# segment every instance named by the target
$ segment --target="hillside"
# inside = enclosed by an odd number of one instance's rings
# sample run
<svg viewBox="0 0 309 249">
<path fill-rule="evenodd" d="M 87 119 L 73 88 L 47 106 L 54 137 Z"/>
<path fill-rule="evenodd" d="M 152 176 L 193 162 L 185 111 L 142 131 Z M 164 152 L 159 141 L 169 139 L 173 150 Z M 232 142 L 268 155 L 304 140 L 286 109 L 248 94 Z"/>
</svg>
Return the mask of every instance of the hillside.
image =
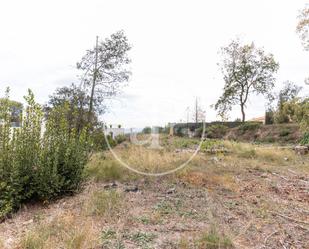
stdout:
<svg viewBox="0 0 309 249">
<path fill-rule="evenodd" d="M 282 144 L 297 144 L 302 137 L 302 134 L 297 124 L 285 124 L 263 125 L 256 125 L 252 124 L 254 125 L 241 126 L 229 129 L 228 130 L 224 138 L 230 140 L 250 142 L 272 143 L 276 142 Z"/>
</svg>

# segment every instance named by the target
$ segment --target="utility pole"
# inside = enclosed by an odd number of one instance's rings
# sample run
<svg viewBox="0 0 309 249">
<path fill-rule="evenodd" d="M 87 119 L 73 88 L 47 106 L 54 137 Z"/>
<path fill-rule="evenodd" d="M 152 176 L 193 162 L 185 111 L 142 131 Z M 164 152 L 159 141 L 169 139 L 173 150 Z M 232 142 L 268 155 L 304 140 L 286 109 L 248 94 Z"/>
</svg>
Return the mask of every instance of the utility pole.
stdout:
<svg viewBox="0 0 309 249">
<path fill-rule="evenodd" d="M 195 105 L 195 121 L 197 125 L 198 121 L 198 110 L 199 112 L 198 107 L 198 101 L 196 96 Z"/>
<path fill-rule="evenodd" d="M 93 102 L 94 95 L 96 83 L 97 75 L 98 65 L 97 67 L 98 61 L 98 41 L 99 37 L 97 36 L 96 35 L 96 39 L 95 56 L 95 61 L 93 75 L 92 85 L 90 101 L 89 105 L 88 120 L 88 125 L 90 126 L 92 120 Z"/>
<path fill-rule="evenodd" d="M 188 132 L 189 130 L 189 120 L 190 108 L 188 107 L 186 108 L 187 114 L 187 133 L 190 133 Z"/>
</svg>

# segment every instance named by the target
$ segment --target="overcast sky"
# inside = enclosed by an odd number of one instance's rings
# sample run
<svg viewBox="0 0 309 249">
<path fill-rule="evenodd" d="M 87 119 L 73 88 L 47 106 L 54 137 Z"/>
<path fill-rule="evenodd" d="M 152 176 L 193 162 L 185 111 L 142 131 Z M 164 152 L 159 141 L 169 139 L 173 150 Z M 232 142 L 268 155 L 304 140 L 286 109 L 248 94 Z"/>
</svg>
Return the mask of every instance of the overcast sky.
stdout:
<svg viewBox="0 0 309 249">
<path fill-rule="evenodd" d="M 284 81 L 289 80 L 305 87 L 302 94 L 309 93 L 303 82 L 309 73 L 309 52 L 305 52 L 295 31 L 298 13 L 308 0 L 219 0 L 213 1 L 199 0 L 157 0 L 153 1 L 137 0 L 83 0 L 21 1 L 12 0 L 0 2 L 0 90 L 2 94 L 6 86 L 10 86 L 12 98 L 21 101 L 28 87 L 32 89 L 40 103 L 45 103 L 52 92 L 57 88 L 77 81 L 75 64 L 82 57 L 86 50 L 94 46 L 96 34 L 103 38 L 118 30 L 123 29 L 133 47 L 130 52 L 132 77 L 127 87 L 123 89 L 123 93 L 111 105 L 110 112 L 103 117 L 106 122 L 114 124 L 120 123 L 127 127 L 142 127 L 146 125 L 160 125 L 186 119 L 186 109 L 189 105 L 193 109 L 194 100 L 197 96 L 207 113 L 207 120 L 217 120 L 216 113 L 210 107 L 221 94 L 224 83 L 217 65 L 220 60 L 219 49 L 237 37 L 246 42 L 254 41 L 257 46 L 264 47 L 265 51 L 273 53 L 280 66 L 277 76 L 278 90 Z M 248 118 L 264 115 L 265 102 L 263 97 L 253 97 L 250 102 L 247 111 Z M 240 116 L 239 109 L 235 107 L 231 115 L 232 120 Z"/>
</svg>

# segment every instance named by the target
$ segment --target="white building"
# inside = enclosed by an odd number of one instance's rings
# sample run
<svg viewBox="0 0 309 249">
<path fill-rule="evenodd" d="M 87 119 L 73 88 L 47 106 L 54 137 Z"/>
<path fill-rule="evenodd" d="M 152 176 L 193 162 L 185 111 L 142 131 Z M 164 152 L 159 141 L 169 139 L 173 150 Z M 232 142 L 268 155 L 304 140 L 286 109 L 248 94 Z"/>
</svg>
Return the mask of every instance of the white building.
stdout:
<svg viewBox="0 0 309 249">
<path fill-rule="evenodd" d="M 111 124 L 109 127 L 105 128 L 105 130 L 106 134 L 111 136 L 113 139 L 118 136 L 121 135 L 125 135 L 125 130 L 123 127 L 122 129 L 120 125 L 113 127 Z"/>
</svg>

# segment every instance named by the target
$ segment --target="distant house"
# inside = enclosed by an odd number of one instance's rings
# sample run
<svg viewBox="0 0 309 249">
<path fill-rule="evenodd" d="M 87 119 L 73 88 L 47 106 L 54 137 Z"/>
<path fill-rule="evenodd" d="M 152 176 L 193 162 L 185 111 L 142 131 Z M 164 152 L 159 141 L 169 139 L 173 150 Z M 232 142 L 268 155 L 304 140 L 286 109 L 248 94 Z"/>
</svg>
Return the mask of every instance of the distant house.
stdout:
<svg viewBox="0 0 309 249">
<path fill-rule="evenodd" d="M 111 124 L 110 126 L 105 128 L 105 130 L 106 134 L 111 136 L 113 139 L 118 136 L 121 135 L 125 135 L 125 129 L 120 127 L 122 126 L 120 125 L 118 125 L 114 127 Z"/>
</svg>

